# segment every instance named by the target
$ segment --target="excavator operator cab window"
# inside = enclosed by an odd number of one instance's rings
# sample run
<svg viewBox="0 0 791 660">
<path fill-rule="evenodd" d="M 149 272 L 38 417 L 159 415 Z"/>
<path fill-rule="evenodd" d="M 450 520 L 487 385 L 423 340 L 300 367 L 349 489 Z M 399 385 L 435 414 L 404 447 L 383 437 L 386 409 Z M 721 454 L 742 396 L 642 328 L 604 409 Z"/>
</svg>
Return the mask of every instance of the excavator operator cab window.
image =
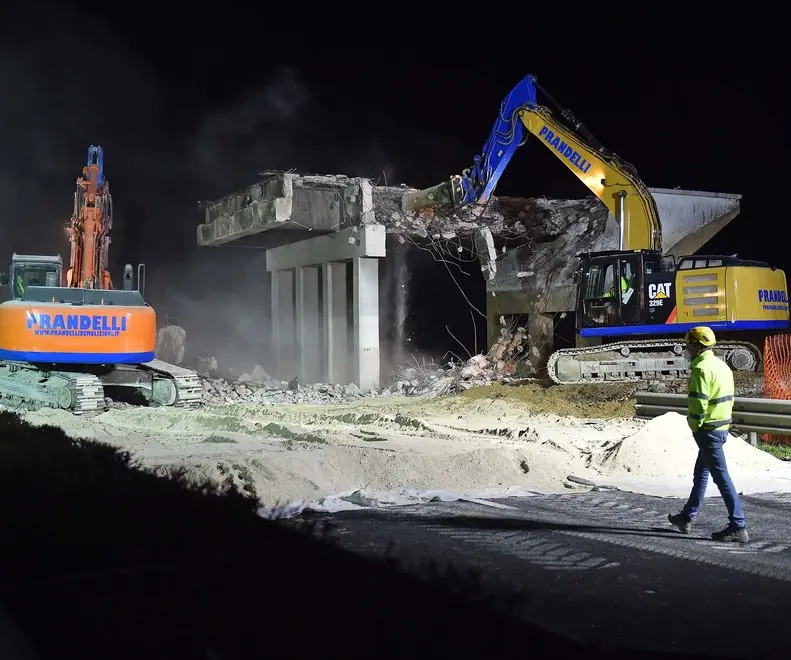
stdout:
<svg viewBox="0 0 791 660">
<path fill-rule="evenodd" d="M 602 258 L 589 262 L 582 278 L 578 303 L 578 317 L 583 327 L 606 326 L 606 327 L 638 323 L 640 315 L 641 297 L 644 265 L 640 254 L 632 255 L 614 255 L 606 260 Z M 653 267 L 658 269 L 659 263 L 655 262 Z"/>
<path fill-rule="evenodd" d="M 584 295 L 583 297 L 585 301 L 596 300 L 611 297 L 609 294 L 613 287 L 614 277 L 614 268 L 612 263 L 596 263 L 590 265 L 583 277 Z"/>
<path fill-rule="evenodd" d="M 58 272 L 57 265 L 31 264 L 18 263 L 13 266 L 11 280 L 13 298 L 20 298 L 28 287 L 35 286 L 57 286 Z"/>
</svg>

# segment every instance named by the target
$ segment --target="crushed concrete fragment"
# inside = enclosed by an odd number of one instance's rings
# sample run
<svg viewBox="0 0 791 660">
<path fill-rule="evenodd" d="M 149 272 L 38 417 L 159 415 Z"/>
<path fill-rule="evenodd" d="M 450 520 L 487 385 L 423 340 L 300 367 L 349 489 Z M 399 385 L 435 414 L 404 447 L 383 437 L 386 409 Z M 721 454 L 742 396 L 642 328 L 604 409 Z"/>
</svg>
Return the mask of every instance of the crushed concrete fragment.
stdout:
<svg viewBox="0 0 791 660">
<path fill-rule="evenodd" d="M 196 370 L 199 375 L 206 377 L 212 377 L 218 371 L 218 361 L 213 357 L 209 357 L 207 358 L 199 358 Z"/>
<path fill-rule="evenodd" d="M 203 403 L 210 406 L 245 403 L 258 405 L 311 404 L 322 405 L 354 402 L 365 398 L 384 399 L 403 396 L 410 397 L 436 398 L 498 383 L 512 385 L 540 382 L 528 375 L 530 367 L 526 361 L 529 351 L 529 343 L 526 328 L 518 327 L 509 330 L 503 325 L 500 336 L 486 355 L 475 355 L 465 361 L 456 361 L 441 365 L 432 362 L 403 366 L 395 371 L 388 385 L 377 390 L 362 391 L 354 384 L 300 383 L 273 380 L 260 365 L 234 379 L 219 377 L 216 358 L 200 359 L 197 371 L 202 376 Z M 611 400 L 613 393 L 619 393 L 621 399 L 628 401 L 639 390 L 661 393 L 682 393 L 686 391 L 686 380 L 681 380 L 585 385 L 574 388 L 581 400 L 587 398 L 592 404 L 603 399 Z M 759 374 L 736 373 L 735 377 L 737 397 L 763 397 L 763 377 Z M 111 403 L 112 407 L 126 407 L 122 404 Z M 562 392 L 570 392 L 569 387 L 561 387 Z"/>
</svg>

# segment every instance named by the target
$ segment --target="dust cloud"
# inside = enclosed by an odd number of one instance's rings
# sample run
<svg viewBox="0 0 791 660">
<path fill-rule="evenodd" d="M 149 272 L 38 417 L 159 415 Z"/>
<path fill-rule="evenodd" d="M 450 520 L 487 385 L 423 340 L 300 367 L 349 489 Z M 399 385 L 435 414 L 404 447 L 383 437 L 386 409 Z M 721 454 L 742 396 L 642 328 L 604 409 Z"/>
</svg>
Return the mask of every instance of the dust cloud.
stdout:
<svg viewBox="0 0 791 660">
<path fill-rule="evenodd" d="M 370 140 L 361 149 L 353 143 L 342 147 L 328 110 L 326 93 L 314 92 L 294 67 L 284 66 L 277 70 L 259 87 L 246 91 L 204 115 L 185 141 L 185 163 L 192 187 L 199 199 L 210 200 L 222 197 L 257 181 L 259 172 L 266 169 L 293 169 L 297 171 L 372 176 L 382 182 L 395 180 L 396 172 L 384 157 L 382 145 Z M 230 247 L 192 248 L 166 281 L 159 282 L 149 295 L 158 301 L 158 309 L 187 329 L 187 360 L 215 356 L 222 370 L 231 369 L 238 373 L 257 363 L 270 373 L 273 363 L 269 341 L 270 327 L 270 277 L 265 268 L 265 250 Z M 195 246 L 195 226 L 203 219 L 196 210 L 186 243 Z M 296 365 L 282 365 L 284 377 L 297 374 Z"/>
</svg>

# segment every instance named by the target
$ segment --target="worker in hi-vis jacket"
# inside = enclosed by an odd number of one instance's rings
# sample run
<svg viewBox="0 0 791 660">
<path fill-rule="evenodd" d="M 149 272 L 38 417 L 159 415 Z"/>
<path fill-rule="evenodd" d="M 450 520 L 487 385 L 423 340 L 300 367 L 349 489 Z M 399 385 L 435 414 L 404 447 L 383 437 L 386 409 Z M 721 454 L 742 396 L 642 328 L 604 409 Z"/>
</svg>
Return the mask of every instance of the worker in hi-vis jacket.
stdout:
<svg viewBox="0 0 791 660">
<path fill-rule="evenodd" d="M 749 541 L 742 504 L 737 491 L 728 472 L 723 446 L 727 439 L 732 422 L 732 412 L 735 392 L 733 374 L 727 364 L 713 353 L 712 349 L 716 343 L 715 333 L 708 326 L 698 326 L 688 331 L 685 337 L 686 347 L 692 358 L 691 369 L 688 386 L 688 423 L 699 450 L 694 468 L 693 487 L 687 502 L 679 513 L 669 515 L 667 520 L 685 534 L 689 534 L 694 520 L 703 501 L 710 474 L 728 509 L 729 523 L 723 530 L 712 534 L 712 540 L 745 543 Z"/>
</svg>

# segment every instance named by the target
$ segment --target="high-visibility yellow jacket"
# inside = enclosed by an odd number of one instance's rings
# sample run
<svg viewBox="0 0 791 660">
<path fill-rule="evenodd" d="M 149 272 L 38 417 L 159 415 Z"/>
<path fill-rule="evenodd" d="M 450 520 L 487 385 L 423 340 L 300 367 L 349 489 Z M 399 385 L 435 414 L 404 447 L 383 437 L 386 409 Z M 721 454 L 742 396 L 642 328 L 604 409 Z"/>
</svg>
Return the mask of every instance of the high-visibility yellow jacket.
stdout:
<svg viewBox="0 0 791 660">
<path fill-rule="evenodd" d="M 693 432 L 704 430 L 727 430 L 731 427 L 733 403 L 735 391 L 733 375 L 727 364 L 719 358 L 710 350 L 705 350 L 692 361 L 688 387 L 688 425 Z"/>
<path fill-rule="evenodd" d="M 629 288 L 629 282 L 626 277 L 620 277 L 621 283 L 621 293 L 624 294 Z M 613 287 L 606 292 L 603 297 L 608 298 L 615 297 L 615 291 Z"/>
</svg>

